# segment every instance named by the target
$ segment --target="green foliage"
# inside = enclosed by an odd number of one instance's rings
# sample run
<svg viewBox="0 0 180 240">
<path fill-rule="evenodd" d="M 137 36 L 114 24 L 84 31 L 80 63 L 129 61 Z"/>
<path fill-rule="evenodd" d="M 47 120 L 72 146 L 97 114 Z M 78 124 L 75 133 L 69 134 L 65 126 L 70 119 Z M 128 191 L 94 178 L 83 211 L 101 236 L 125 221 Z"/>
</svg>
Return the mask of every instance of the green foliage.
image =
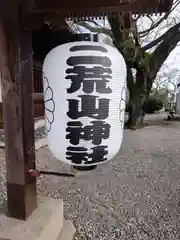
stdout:
<svg viewBox="0 0 180 240">
<path fill-rule="evenodd" d="M 156 88 L 152 88 L 150 94 L 150 98 L 161 100 L 163 103 L 168 99 L 169 90 L 166 88 L 161 88 L 157 90 Z"/>
<path fill-rule="evenodd" d="M 161 99 L 156 99 L 151 97 L 147 100 L 145 110 L 146 108 L 146 113 L 153 113 L 162 109 L 163 107 L 163 101 L 159 100 Z"/>
<path fill-rule="evenodd" d="M 168 94 L 169 92 L 167 88 L 162 88 L 158 90 L 156 88 L 152 88 L 151 92 L 150 93 L 149 98 L 146 103 L 146 112 L 149 113 L 155 113 L 153 112 L 158 111 L 163 108 L 163 106 L 168 97 Z"/>
<path fill-rule="evenodd" d="M 168 92 L 166 88 L 163 88 L 158 90 L 154 88 L 153 88 L 150 93 L 148 100 L 146 102 L 145 107 L 146 113 L 153 113 L 162 109 L 165 102 L 168 96 Z M 126 107 L 126 112 L 128 112 L 129 105 L 128 98 L 127 96 Z"/>
</svg>

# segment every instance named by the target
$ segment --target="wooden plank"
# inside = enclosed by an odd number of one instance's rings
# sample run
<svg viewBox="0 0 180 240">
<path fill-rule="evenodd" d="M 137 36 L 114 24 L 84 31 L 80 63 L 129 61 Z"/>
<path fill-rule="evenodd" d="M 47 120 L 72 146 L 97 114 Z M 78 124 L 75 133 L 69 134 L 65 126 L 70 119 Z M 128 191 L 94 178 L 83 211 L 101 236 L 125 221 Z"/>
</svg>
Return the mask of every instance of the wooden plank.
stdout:
<svg viewBox="0 0 180 240">
<path fill-rule="evenodd" d="M 28 28 L 34 29 L 41 26 L 46 21 L 50 22 L 54 25 L 61 26 L 61 29 L 64 25 L 64 19 L 69 17 L 77 19 L 90 16 L 95 18 L 101 16 L 112 14 L 123 13 L 127 13 L 131 12 L 135 14 L 146 14 L 163 13 L 169 11 L 172 5 L 172 0 L 168 0 L 159 2 L 159 0 L 134 0 L 130 4 L 126 2 L 123 4 L 119 1 L 114 0 L 110 1 L 111 0 L 102 1 L 104 0 L 97 1 L 93 0 L 88 2 L 87 1 L 77 0 L 76 1 L 72 0 L 61 1 L 53 0 L 52 1 L 48 0 L 35 0 L 28 10 L 29 14 Z"/>
<path fill-rule="evenodd" d="M 54 0 L 48 1 L 50 0 L 36 0 L 35 3 L 36 6 L 43 9 L 48 9 L 52 8 L 57 7 L 61 9 L 63 9 L 67 8 L 67 7 L 71 9 L 75 8 L 88 7 L 86 8 L 96 6 L 102 7 L 117 6 L 122 5 L 123 4 L 119 2 L 121 1 L 113 0 L 93 0 L 89 1 L 79 0 L 71 1 L 73 0 L 60 1 Z"/>
<path fill-rule="evenodd" d="M 107 0 L 98 0 L 100 1 L 93 0 L 89 1 L 79 0 L 68 0 L 64 1 L 52 0 L 35 0 L 34 2 L 34 6 L 31 10 L 31 12 L 37 12 L 41 13 L 46 12 L 47 14 L 51 11 L 55 11 L 62 15 L 68 16 L 69 15 L 86 15 L 90 14 L 91 15 L 111 13 L 120 13 L 124 12 L 125 13 L 129 12 L 140 13 L 158 12 L 159 0 L 133 0 L 129 1 Z M 168 5 L 167 7 L 166 3 L 161 1 L 161 7 L 165 5 L 168 11 L 169 7 Z M 166 10 L 164 7 L 163 11 L 165 11 Z M 160 8 L 159 11 L 161 10 Z"/>
<path fill-rule="evenodd" d="M 24 29 L 22 25 L 24 21 L 22 12 L 18 5 L 15 9 L 16 13 L 12 18 L 0 21 L 0 64 L 2 84 L 3 109 L 6 151 L 7 179 L 8 212 L 11 217 L 26 220 L 28 217 L 37 206 L 36 197 L 36 179 L 30 177 L 28 173 L 29 169 L 35 168 L 35 157 L 34 134 L 33 108 L 32 93 L 32 52 L 31 33 Z"/>
</svg>

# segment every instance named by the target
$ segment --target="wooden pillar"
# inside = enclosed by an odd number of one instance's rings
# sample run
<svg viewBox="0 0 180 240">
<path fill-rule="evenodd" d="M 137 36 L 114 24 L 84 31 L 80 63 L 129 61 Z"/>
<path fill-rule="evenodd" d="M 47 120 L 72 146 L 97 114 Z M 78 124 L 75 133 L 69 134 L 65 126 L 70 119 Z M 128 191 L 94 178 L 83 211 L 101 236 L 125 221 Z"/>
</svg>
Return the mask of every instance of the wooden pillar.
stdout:
<svg viewBox="0 0 180 240">
<path fill-rule="evenodd" d="M 27 219 L 37 205 L 36 188 L 36 179 L 30 177 L 28 173 L 29 169 L 35 168 L 35 157 L 34 134 L 33 106 L 32 95 L 32 65 L 33 67 L 32 58 L 32 44 L 31 33 L 23 27 L 24 17 L 26 15 L 23 11 L 20 5 L 17 4 L 17 8 L 14 9 L 14 15 L 5 19 L 0 19 L 0 68 L 2 83 L 3 111 L 5 136 L 5 151 L 7 171 L 7 198 L 8 212 L 9 216 L 15 218 L 23 220 Z"/>
</svg>

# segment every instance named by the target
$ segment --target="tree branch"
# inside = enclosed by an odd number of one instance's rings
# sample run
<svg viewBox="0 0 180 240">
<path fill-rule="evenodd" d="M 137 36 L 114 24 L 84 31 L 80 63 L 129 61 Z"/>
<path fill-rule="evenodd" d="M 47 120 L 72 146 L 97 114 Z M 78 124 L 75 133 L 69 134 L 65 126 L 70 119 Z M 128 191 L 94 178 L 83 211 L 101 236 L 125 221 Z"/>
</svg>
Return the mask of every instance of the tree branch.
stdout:
<svg viewBox="0 0 180 240">
<path fill-rule="evenodd" d="M 148 50 L 160 43 L 165 40 L 169 38 L 170 35 L 174 35 L 173 36 L 178 33 L 180 33 L 180 21 L 179 23 L 172 27 L 166 32 L 158 38 L 151 42 L 145 46 L 141 48 L 144 51 Z"/>
<path fill-rule="evenodd" d="M 180 23 L 179 23 L 166 32 L 165 37 L 152 54 L 149 62 L 151 71 L 151 78 L 154 78 L 164 62 L 167 58 L 171 52 L 177 45 L 180 40 Z"/>
<path fill-rule="evenodd" d="M 166 13 L 165 14 L 165 15 L 156 22 L 151 24 L 150 28 L 140 32 L 139 33 L 141 37 L 145 37 L 149 32 L 153 30 L 161 24 L 164 20 L 168 18 L 168 17 L 176 7 L 180 4 L 179 1 L 176 1 L 170 10 Z M 149 20 L 153 21 L 152 19 Z"/>
</svg>

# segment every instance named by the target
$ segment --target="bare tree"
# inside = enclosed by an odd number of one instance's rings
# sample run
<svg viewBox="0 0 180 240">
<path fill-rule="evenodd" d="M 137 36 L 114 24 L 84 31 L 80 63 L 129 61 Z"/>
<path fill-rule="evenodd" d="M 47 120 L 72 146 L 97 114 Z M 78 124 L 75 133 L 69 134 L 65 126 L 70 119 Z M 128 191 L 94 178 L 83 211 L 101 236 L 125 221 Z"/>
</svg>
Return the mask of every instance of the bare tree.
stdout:
<svg viewBox="0 0 180 240">
<path fill-rule="evenodd" d="M 177 45 L 180 40 L 180 20 L 178 14 L 179 10 L 178 10 L 180 0 L 176 0 L 169 12 L 159 17 L 152 17 L 148 16 L 144 17 L 138 15 L 134 16 L 130 14 L 124 15 L 119 15 L 108 17 L 108 24 L 103 26 L 98 23 L 93 21 L 78 22 L 75 24 L 98 34 L 103 34 L 111 38 L 114 45 L 123 55 L 127 65 L 127 84 L 129 91 L 129 117 L 128 124 L 130 128 L 135 128 L 143 124 L 143 121 L 145 113 L 145 102 L 147 101 L 150 91 L 159 71 L 167 58 Z M 133 75 L 132 69 L 136 69 L 135 78 Z"/>
</svg>

